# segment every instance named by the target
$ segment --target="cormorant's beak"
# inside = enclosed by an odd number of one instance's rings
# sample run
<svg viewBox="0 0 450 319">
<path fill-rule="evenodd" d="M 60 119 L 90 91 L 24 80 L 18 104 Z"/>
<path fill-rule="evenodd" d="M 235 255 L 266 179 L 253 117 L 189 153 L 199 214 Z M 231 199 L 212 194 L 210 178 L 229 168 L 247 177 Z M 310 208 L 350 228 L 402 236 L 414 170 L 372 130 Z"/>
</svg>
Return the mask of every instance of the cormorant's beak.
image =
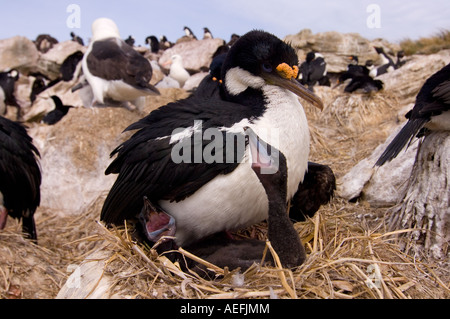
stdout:
<svg viewBox="0 0 450 319">
<path fill-rule="evenodd" d="M 283 64 L 278 65 L 275 71 L 270 73 L 265 73 L 261 76 L 270 84 L 279 86 L 289 90 L 301 98 L 309 102 L 315 106 L 322 110 L 323 108 L 323 103 L 320 98 L 306 88 L 302 85 L 296 80 L 298 73 L 298 67 L 296 66 L 291 67 L 285 63 L 281 63 Z"/>
</svg>

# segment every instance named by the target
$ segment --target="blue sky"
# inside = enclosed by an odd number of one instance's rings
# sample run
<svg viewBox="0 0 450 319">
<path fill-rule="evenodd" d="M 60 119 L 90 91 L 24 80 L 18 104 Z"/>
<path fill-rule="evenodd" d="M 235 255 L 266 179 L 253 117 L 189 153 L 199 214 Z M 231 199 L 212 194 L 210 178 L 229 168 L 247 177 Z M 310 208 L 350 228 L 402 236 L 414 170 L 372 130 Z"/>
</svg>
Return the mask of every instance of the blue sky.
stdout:
<svg viewBox="0 0 450 319">
<path fill-rule="evenodd" d="M 21 35 L 34 40 L 38 34 L 49 33 L 60 41 L 71 39 L 69 35 L 72 30 L 84 39 L 86 44 L 91 34 L 91 22 L 99 17 L 108 17 L 113 19 L 118 26 L 123 39 L 133 34 L 137 45 L 143 45 L 146 35 L 167 36 L 172 42 L 184 35 L 183 26 L 188 25 L 200 39 L 203 34 L 203 26 L 209 27 L 214 36 L 229 40 L 231 33 L 243 34 L 252 29 L 258 28 L 271 32 L 282 38 L 289 34 L 294 34 L 305 28 L 310 28 L 314 33 L 328 31 L 357 32 L 369 39 L 381 37 L 393 42 L 397 42 L 405 38 L 416 39 L 420 37 L 433 35 L 443 29 L 450 29 L 450 0 L 337 0 L 333 1 L 271 0 L 208 0 L 204 1 L 160 0 L 128 0 L 124 1 L 84 0 L 21 0 L 17 1 L 1 0 L 2 15 L 0 33 L 0 39 Z M 80 23 L 79 28 L 69 28 L 67 21 L 72 12 L 66 12 L 69 4 L 76 4 L 80 10 L 79 19 Z M 366 12 L 369 4 L 375 4 L 379 9 L 379 27 L 368 27 L 367 20 L 373 12 Z"/>
</svg>

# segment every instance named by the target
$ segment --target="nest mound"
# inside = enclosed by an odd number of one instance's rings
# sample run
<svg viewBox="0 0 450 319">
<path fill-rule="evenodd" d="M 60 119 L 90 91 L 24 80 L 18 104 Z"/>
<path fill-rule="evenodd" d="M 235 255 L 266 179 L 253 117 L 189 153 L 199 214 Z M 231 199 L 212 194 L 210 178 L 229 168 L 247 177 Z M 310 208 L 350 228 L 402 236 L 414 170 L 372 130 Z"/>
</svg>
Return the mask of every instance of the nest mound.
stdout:
<svg viewBox="0 0 450 319">
<path fill-rule="evenodd" d="M 199 299 L 246 298 L 315 298 L 363 299 L 384 298 L 449 298 L 448 279 L 448 263 L 425 259 L 419 260 L 402 252 L 392 238 L 395 233 L 386 232 L 383 217 L 376 221 L 365 218 L 376 213 L 381 217 L 384 210 L 375 210 L 362 204 L 354 204 L 338 199 L 321 209 L 314 218 L 294 224 L 307 250 L 308 258 L 305 264 L 293 270 L 255 265 L 243 273 L 238 270 L 230 271 L 211 266 L 217 277 L 208 279 L 199 277 L 196 273 L 182 270 L 163 255 L 158 255 L 154 249 L 132 240 L 133 225 L 108 230 L 97 221 L 100 209 L 105 196 L 101 197 L 77 219 L 55 231 L 55 235 L 65 242 L 65 259 L 53 265 L 54 273 L 52 277 L 43 279 L 57 287 L 77 265 L 89 262 L 101 265 L 101 275 L 90 281 L 89 287 L 71 293 L 63 288 L 58 297 L 95 298 L 99 297 L 164 299 L 193 298 Z M 266 238 L 266 224 L 262 223 L 235 234 L 242 237 Z M 28 246 L 28 251 L 34 250 L 34 259 L 48 260 L 50 251 L 41 250 L 34 246 Z M 11 236 L 12 250 L 16 243 Z M 48 244 L 43 238 L 42 245 Z M 26 249 L 21 242 L 21 250 Z M 52 296 L 50 289 L 47 296 Z"/>
</svg>

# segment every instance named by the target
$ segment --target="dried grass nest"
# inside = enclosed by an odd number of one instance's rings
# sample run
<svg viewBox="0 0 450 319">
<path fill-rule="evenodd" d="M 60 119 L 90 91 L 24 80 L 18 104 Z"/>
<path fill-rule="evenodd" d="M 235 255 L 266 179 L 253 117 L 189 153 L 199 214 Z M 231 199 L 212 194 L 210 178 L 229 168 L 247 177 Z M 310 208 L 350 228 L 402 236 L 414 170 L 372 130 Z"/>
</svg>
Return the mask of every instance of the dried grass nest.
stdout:
<svg viewBox="0 0 450 319">
<path fill-rule="evenodd" d="M 308 256 L 307 261 L 295 270 L 255 265 L 243 273 L 238 270 L 231 271 L 208 265 L 217 274 L 217 278 L 207 279 L 199 277 L 196 273 L 182 270 L 163 255 L 158 255 L 154 249 L 134 241 L 131 236 L 132 226 L 111 229 L 107 229 L 95 220 L 98 215 L 99 203 L 95 204 L 87 214 L 92 225 L 96 224 L 96 234 L 77 241 L 92 247 L 92 251 L 100 249 L 107 254 L 104 275 L 112 279 L 109 294 L 129 298 L 169 299 L 188 298 L 192 299 L 255 298 L 352 299 L 403 298 L 450 298 L 448 262 L 427 259 L 423 256 L 415 258 L 400 251 L 395 241 L 395 233 L 410 231 L 385 232 L 384 217 L 368 219 L 367 215 L 373 217 L 375 212 L 371 208 L 358 204 L 352 204 L 335 198 L 332 203 L 322 208 L 313 218 L 303 222 L 295 223 L 295 227 L 306 247 Z M 242 238 L 255 237 L 265 240 L 267 227 L 264 222 L 238 233 Z M 274 253 L 268 245 L 267 254 Z"/>
</svg>

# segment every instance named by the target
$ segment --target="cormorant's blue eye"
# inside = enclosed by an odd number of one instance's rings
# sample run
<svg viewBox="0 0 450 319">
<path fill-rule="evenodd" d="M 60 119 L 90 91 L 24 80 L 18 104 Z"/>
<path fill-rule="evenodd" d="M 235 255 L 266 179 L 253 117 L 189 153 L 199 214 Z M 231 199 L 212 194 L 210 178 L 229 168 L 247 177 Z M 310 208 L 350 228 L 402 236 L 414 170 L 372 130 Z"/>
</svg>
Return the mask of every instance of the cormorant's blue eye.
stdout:
<svg viewBox="0 0 450 319">
<path fill-rule="evenodd" d="M 263 71 L 268 72 L 272 72 L 272 65 L 268 63 L 263 63 L 262 67 Z"/>
</svg>

